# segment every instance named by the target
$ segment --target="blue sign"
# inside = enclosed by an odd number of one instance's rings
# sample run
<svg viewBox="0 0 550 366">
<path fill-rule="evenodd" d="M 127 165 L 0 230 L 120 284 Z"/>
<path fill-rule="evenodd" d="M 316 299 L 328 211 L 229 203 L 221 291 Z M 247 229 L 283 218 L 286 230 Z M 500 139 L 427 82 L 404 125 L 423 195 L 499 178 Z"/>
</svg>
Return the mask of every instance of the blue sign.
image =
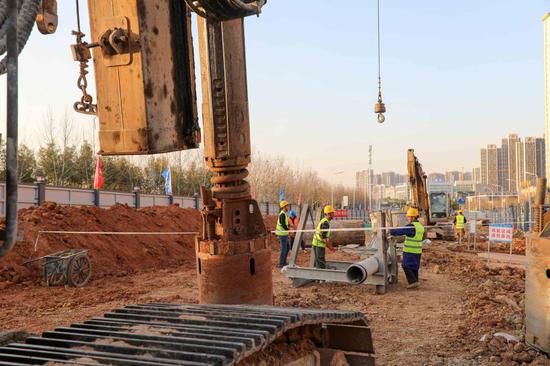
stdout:
<svg viewBox="0 0 550 366">
<path fill-rule="evenodd" d="M 456 203 L 460 205 L 464 205 L 465 203 L 465 199 L 463 198 L 457 198 Z"/>
</svg>

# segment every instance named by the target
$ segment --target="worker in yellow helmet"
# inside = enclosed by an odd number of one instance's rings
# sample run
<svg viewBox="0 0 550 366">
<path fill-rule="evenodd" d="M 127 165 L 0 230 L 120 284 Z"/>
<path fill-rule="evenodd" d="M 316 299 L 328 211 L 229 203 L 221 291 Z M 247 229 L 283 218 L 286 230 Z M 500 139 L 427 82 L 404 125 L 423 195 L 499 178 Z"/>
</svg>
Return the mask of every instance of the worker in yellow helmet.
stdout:
<svg viewBox="0 0 550 366">
<path fill-rule="evenodd" d="M 280 201 L 280 206 L 281 210 L 278 217 L 276 227 L 275 235 L 279 238 L 280 244 L 280 250 L 279 267 L 282 268 L 287 265 L 287 257 L 289 252 L 291 248 L 289 237 L 289 220 L 288 213 L 290 209 L 290 204 L 286 200 Z"/>
<path fill-rule="evenodd" d="M 454 219 L 455 235 L 457 239 L 460 244 L 462 243 L 462 240 L 465 234 L 465 225 L 467 221 L 461 209 L 459 209 Z"/>
<path fill-rule="evenodd" d="M 328 205 L 324 207 L 324 211 L 325 217 L 321 220 L 317 226 L 316 231 L 313 237 L 312 243 L 312 247 L 314 255 L 314 267 L 317 268 L 325 269 L 326 267 L 325 251 L 327 246 L 330 248 L 332 247 L 330 239 L 331 234 L 330 229 L 330 221 L 333 219 L 335 210 L 332 205 Z"/>
<path fill-rule="evenodd" d="M 402 267 L 406 276 L 408 284 L 407 289 L 415 288 L 419 286 L 419 272 L 425 229 L 422 224 L 418 221 L 419 213 L 418 208 L 409 208 L 406 215 L 408 223 L 405 227 L 401 228 L 391 229 L 389 233 L 393 236 L 405 236 L 403 251 Z"/>
</svg>

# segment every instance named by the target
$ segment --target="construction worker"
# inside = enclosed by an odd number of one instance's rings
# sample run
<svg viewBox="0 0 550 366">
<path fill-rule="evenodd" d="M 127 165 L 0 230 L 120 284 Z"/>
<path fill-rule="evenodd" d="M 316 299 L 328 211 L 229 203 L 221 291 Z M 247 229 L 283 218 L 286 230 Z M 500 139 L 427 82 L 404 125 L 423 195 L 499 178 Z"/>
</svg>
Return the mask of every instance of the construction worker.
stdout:
<svg viewBox="0 0 550 366">
<path fill-rule="evenodd" d="M 290 245 L 289 234 L 288 230 L 290 229 L 289 224 L 289 220 L 288 213 L 290 209 L 290 204 L 284 200 L 280 202 L 280 206 L 281 210 L 278 217 L 276 228 L 276 235 L 279 239 L 280 243 L 280 250 L 279 267 L 282 268 L 287 265 L 287 257 L 290 250 Z"/>
<path fill-rule="evenodd" d="M 390 234 L 393 236 L 405 236 L 403 251 L 402 267 L 406 276 L 408 284 L 407 289 L 415 288 L 419 286 L 419 272 L 423 241 L 425 230 L 422 224 L 418 221 L 419 213 L 418 208 L 409 208 L 406 215 L 408 223 L 404 228 L 390 229 Z"/>
<path fill-rule="evenodd" d="M 298 229 L 298 218 L 296 213 L 294 210 L 290 210 L 289 213 L 289 219 L 290 227 L 293 231 Z M 306 251 L 305 246 L 303 239 L 300 242 L 300 244 L 301 250 L 305 252 Z M 291 248 L 295 237 L 296 233 L 291 233 L 290 236 L 291 244 Z"/>
<path fill-rule="evenodd" d="M 317 226 L 316 231 L 313 237 L 312 243 L 312 247 L 314 254 L 314 267 L 316 268 L 325 269 L 326 267 L 325 250 L 327 246 L 330 248 L 332 247 L 330 239 L 331 234 L 329 230 L 330 228 L 330 222 L 333 218 L 335 210 L 333 206 L 329 205 L 324 207 L 324 211 L 325 217 L 321 220 Z"/>
<path fill-rule="evenodd" d="M 462 213 L 463 213 L 461 209 L 459 209 L 454 219 L 455 233 L 455 235 L 461 245 L 462 241 L 462 240 L 465 234 L 465 225 L 467 221 L 465 217 Z"/>
</svg>

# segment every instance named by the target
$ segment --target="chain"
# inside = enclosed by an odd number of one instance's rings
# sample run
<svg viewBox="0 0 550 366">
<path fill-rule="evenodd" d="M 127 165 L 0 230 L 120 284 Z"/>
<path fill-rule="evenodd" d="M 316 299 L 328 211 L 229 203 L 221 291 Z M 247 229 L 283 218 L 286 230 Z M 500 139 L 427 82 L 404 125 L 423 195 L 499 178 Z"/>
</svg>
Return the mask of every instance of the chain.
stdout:
<svg viewBox="0 0 550 366">
<path fill-rule="evenodd" d="M 88 67 L 88 62 L 91 57 L 87 42 L 83 41 L 85 34 L 81 32 L 79 4 L 79 0 L 75 0 L 76 4 L 77 26 L 77 31 L 73 31 L 72 33 L 76 38 L 76 45 L 73 45 L 73 51 L 79 63 L 79 76 L 77 80 L 77 87 L 81 90 L 82 94 L 80 101 L 75 102 L 73 106 L 75 111 L 80 113 L 92 115 L 97 115 L 97 105 L 93 103 L 93 98 L 87 91 L 88 84 L 86 76 L 89 73 L 87 69 Z"/>
<path fill-rule="evenodd" d="M 384 111 L 385 113 L 385 107 L 383 103 L 382 97 L 381 82 L 381 43 L 380 20 L 380 0 L 377 0 L 377 41 L 378 63 L 378 104 L 383 106 L 383 112 L 377 115 L 377 119 L 379 123 L 383 123 L 385 120 Z"/>
</svg>

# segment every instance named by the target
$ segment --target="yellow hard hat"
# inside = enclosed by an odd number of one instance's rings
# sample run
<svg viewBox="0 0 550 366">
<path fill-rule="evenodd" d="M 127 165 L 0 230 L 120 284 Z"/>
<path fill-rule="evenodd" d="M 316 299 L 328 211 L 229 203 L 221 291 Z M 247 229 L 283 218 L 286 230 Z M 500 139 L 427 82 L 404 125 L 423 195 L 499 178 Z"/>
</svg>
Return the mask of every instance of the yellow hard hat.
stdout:
<svg viewBox="0 0 550 366">
<path fill-rule="evenodd" d="M 331 205 L 326 205 L 324 208 L 324 212 L 325 214 L 334 213 L 335 211 L 334 207 Z"/>
<path fill-rule="evenodd" d="M 462 209 L 460 209 L 456 211 L 458 212 L 456 213 L 461 214 L 463 212 Z"/>
<path fill-rule="evenodd" d="M 417 208 L 408 208 L 406 216 L 409 217 L 417 217 L 419 216 L 419 212 Z"/>
<path fill-rule="evenodd" d="M 285 200 L 284 200 L 280 202 L 280 208 L 284 208 L 286 206 L 290 204 Z"/>
</svg>

